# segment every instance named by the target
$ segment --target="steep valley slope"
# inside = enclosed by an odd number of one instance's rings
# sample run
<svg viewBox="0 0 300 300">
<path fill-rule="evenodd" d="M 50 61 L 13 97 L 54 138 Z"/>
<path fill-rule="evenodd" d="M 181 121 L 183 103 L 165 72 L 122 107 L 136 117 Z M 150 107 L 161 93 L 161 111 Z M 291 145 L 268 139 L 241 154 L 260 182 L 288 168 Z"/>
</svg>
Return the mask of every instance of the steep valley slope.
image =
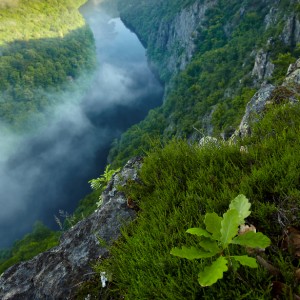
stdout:
<svg viewBox="0 0 300 300">
<path fill-rule="evenodd" d="M 114 175 L 103 194 L 103 202 L 98 210 L 62 235 L 59 246 L 28 261 L 12 267 L 3 273 L 0 279 L 0 297 L 4 299 L 108 299 L 219 299 L 275 299 L 299 298 L 299 246 L 291 242 L 290 227 L 298 238 L 300 194 L 300 179 L 297 171 L 299 158 L 299 122 L 300 62 L 300 1 L 274 0 L 253 1 L 197 0 L 155 0 L 151 1 L 117 0 L 120 15 L 125 24 L 137 34 L 146 48 L 150 65 L 166 86 L 164 102 L 162 106 L 149 112 L 145 120 L 129 129 L 112 146 L 108 160 L 114 168 L 125 166 L 120 173 Z M 185 237 L 184 230 L 203 221 L 205 212 L 209 210 L 222 214 L 233 196 L 244 192 L 253 202 L 253 216 L 249 221 L 271 238 L 272 246 L 261 255 L 263 262 L 257 272 L 243 270 L 224 277 L 224 281 L 208 289 L 199 288 L 195 275 L 200 265 L 169 258 L 169 250 L 175 245 L 196 242 Z M 122 238 L 113 246 L 110 257 L 107 249 L 120 235 L 121 223 L 133 219 L 137 218 L 122 234 Z M 213 135 L 219 142 L 217 146 L 198 147 L 199 139 Z M 100 285 L 104 270 L 108 275 L 108 288 Z M 147 153 L 144 164 L 141 158 L 130 159 Z M 97 265 L 93 271 L 90 265 L 96 261 Z M 287 238 L 281 238 L 283 229 Z M 93 202 L 99 201 L 96 195 Z"/>
</svg>

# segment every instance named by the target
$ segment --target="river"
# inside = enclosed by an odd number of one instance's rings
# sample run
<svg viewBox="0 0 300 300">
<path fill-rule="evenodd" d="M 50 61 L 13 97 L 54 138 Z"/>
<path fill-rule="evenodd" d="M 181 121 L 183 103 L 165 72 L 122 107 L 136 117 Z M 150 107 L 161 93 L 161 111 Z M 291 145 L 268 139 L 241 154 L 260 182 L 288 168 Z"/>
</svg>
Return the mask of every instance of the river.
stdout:
<svg viewBox="0 0 300 300">
<path fill-rule="evenodd" d="M 80 10 L 93 31 L 96 45 L 98 66 L 91 87 L 86 95 L 78 102 L 72 102 L 67 99 L 57 109 L 54 117 L 49 122 L 46 127 L 37 130 L 35 134 L 17 139 L 11 137 L 6 139 L 6 144 L 18 145 L 13 152 L 0 152 L 0 248 L 10 246 L 14 240 L 20 238 L 31 230 L 35 221 L 40 220 L 45 224 L 53 229 L 59 229 L 53 215 L 58 215 L 60 210 L 70 213 L 76 208 L 78 201 L 91 191 L 87 180 L 100 176 L 105 166 L 111 142 L 129 127 L 143 119 L 149 110 L 161 104 L 163 92 L 163 88 L 151 72 L 148 66 L 145 51 L 135 34 L 126 28 L 119 18 L 112 18 L 102 10 L 100 6 L 91 1 Z"/>
</svg>

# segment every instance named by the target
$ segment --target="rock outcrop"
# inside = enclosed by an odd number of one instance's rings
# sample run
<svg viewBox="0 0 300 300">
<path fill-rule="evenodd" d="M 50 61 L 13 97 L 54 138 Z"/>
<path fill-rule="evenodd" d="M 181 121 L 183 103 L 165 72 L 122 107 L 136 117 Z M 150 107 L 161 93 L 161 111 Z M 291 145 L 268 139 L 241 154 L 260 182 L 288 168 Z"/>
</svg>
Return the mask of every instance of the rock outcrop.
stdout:
<svg viewBox="0 0 300 300">
<path fill-rule="evenodd" d="M 284 43 L 289 46 L 294 46 L 298 43 L 300 42 L 300 22 L 295 14 L 291 16 L 289 16 L 286 21 L 281 38 Z"/>
<path fill-rule="evenodd" d="M 255 62 L 254 67 L 252 71 L 252 76 L 256 77 L 260 82 L 269 78 L 271 78 L 274 70 L 274 65 L 270 60 L 270 53 L 265 51 L 262 49 L 257 52 L 255 59 Z"/>
<path fill-rule="evenodd" d="M 62 235 L 59 246 L 40 254 L 29 261 L 20 263 L 11 267 L 0 276 L 0 299 L 4 300 L 13 299 L 28 299 L 32 300 L 37 299 L 72 299 L 79 284 L 89 279 L 91 271 L 91 263 L 98 258 L 108 254 L 108 249 L 100 245 L 99 238 L 108 245 L 118 238 L 120 234 L 120 229 L 123 223 L 131 221 L 136 215 L 135 211 L 129 208 L 125 195 L 117 190 L 117 186 L 125 186 L 128 180 L 138 180 L 137 171 L 141 166 L 142 162 L 139 157 L 129 161 L 120 172 L 114 175 L 107 188 L 102 195 L 103 202 L 100 208 L 98 209 L 89 217 L 80 222 Z"/>
<path fill-rule="evenodd" d="M 243 137 L 251 133 L 250 124 L 252 122 L 259 119 L 258 117 L 260 116 L 264 109 L 267 103 L 271 98 L 273 92 L 275 88 L 276 87 L 270 84 L 265 84 L 267 85 L 262 86 L 260 90 L 256 93 L 248 103 L 246 107 L 245 113 L 237 131 L 234 135 L 239 135 L 237 136 Z"/>
<path fill-rule="evenodd" d="M 202 25 L 206 19 L 205 14 L 207 10 L 215 5 L 217 1 L 213 0 L 214 1 L 198 1 L 180 11 L 173 19 L 160 22 L 158 32 L 153 32 L 153 34 L 149 36 L 149 40 L 148 44 L 152 44 L 156 50 L 162 53 L 165 53 L 160 69 L 167 70 L 170 75 L 184 69 L 190 61 L 195 51 L 195 41 L 198 36 L 198 30 Z"/>
<path fill-rule="evenodd" d="M 265 17 L 264 21 L 266 26 L 266 29 L 270 28 L 270 27 L 275 25 L 278 21 L 278 9 L 275 7 L 271 7 L 269 12 Z M 277 5 L 278 3 L 280 1 L 277 1 L 278 2 L 273 4 Z"/>
<path fill-rule="evenodd" d="M 295 63 L 290 65 L 285 79 L 282 85 L 277 87 L 271 84 L 264 84 L 252 98 L 248 103 L 246 107 L 245 113 L 239 126 L 232 137 L 234 140 L 237 136 L 244 137 L 251 134 L 251 123 L 258 121 L 261 117 L 263 112 L 269 104 L 275 103 L 279 103 L 285 101 L 290 103 L 294 103 L 299 101 L 300 95 L 300 58 Z"/>
<path fill-rule="evenodd" d="M 283 83 L 283 86 L 290 87 L 288 88 L 294 89 L 300 86 L 300 59 L 298 59 L 295 63 L 290 65 L 288 69 L 287 75 Z M 297 91 L 298 92 L 299 92 L 298 88 Z"/>
</svg>

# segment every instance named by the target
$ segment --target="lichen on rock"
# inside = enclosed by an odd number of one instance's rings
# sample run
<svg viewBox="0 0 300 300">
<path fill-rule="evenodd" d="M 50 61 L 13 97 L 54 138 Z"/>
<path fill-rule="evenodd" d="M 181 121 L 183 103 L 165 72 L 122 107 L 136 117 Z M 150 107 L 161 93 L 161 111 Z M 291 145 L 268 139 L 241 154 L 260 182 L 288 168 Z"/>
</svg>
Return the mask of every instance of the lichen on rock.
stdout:
<svg viewBox="0 0 300 300">
<path fill-rule="evenodd" d="M 262 49 L 257 52 L 255 59 L 255 63 L 251 74 L 259 80 L 260 82 L 269 78 L 271 78 L 274 71 L 275 66 L 274 65 L 270 60 L 270 53 L 267 52 Z"/>
</svg>

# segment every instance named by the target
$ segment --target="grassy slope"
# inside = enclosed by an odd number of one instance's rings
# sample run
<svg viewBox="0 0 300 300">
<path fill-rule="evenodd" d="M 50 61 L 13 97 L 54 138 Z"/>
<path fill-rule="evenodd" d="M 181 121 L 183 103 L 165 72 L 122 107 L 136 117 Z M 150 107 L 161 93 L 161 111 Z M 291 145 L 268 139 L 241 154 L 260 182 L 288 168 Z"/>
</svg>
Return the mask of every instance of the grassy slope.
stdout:
<svg viewBox="0 0 300 300">
<path fill-rule="evenodd" d="M 98 271 L 107 271 L 112 277 L 109 291 L 98 289 L 102 295 L 106 295 L 107 299 L 116 299 L 123 296 L 128 299 L 271 299 L 272 281 L 277 279 L 286 284 L 296 293 L 300 294 L 300 289 L 295 280 L 294 273 L 299 263 L 292 254 L 280 248 L 283 226 L 291 225 L 300 227 L 300 176 L 298 171 L 300 167 L 300 105 L 272 106 L 261 122 L 255 126 L 253 135 L 236 145 L 225 144 L 220 147 L 209 146 L 200 148 L 196 145 L 189 145 L 185 141 L 173 140 L 163 147 L 157 147 L 148 153 L 140 174 L 143 185 L 130 186 L 127 190 L 127 195 L 138 203 L 140 210 L 137 220 L 124 230 L 122 239 L 117 242 L 111 250 L 111 259 L 97 266 Z M 169 255 L 172 246 L 197 245 L 198 238 L 185 234 L 186 228 L 203 226 L 203 218 L 206 212 L 224 213 L 230 201 L 240 193 L 246 194 L 252 204 L 252 213 L 247 222 L 255 225 L 257 229 L 271 238 L 272 244 L 262 256 L 281 271 L 282 277 L 272 277 L 262 266 L 257 269 L 241 268 L 236 272 L 231 270 L 217 283 L 211 287 L 201 288 L 197 281 L 198 272 L 205 264 L 205 260 L 189 261 Z M 249 153 L 240 152 L 240 144 L 248 146 Z M 284 300 L 289 294 L 282 294 Z"/>
</svg>

